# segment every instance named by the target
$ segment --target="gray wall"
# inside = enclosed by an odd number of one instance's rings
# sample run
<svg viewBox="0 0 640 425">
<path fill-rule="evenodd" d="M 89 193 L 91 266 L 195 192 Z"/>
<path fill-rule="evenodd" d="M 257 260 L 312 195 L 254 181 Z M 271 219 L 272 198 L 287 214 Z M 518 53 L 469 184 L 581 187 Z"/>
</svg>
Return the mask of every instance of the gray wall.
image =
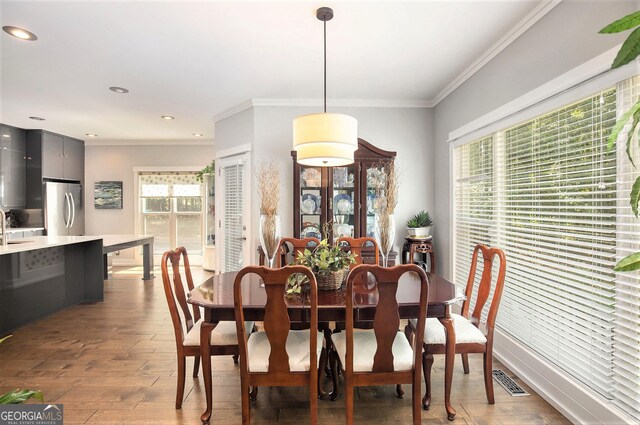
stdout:
<svg viewBox="0 0 640 425">
<path fill-rule="evenodd" d="M 85 200 L 85 212 L 86 234 L 91 235 L 116 234 L 133 234 L 135 220 L 134 167 L 203 167 L 212 161 L 214 155 L 213 142 L 209 145 L 150 145 L 136 146 L 134 141 L 129 146 L 109 145 L 86 145 L 85 158 L 86 163 L 85 176 L 86 193 Z M 94 182 L 104 180 L 123 180 L 123 209 L 115 210 L 95 209 L 93 203 L 93 194 Z M 121 255 L 120 259 L 133 259 L 133 250 L 125 250 Z"/>
<path fill-rule="evenodd" d="M 448 133 L 536 88 L 612 48 L 623 41 L 627 34 L 601 35 L 597 32 L 607 24 L 638 9 L 639 1 L 604 1 L 563 1 L 545 16 L 434 108 L 434 156 L 433 160 L 435 197 L 435 242 L 438 253 L 438 271 L 449 277 L 451 256 L 450 231 L 452 222 L 450 179 L 450 166 Z"/>
<path fill-rule="evenodd" d="M 432 110 L 425 108 L 387 108 L 371 107 L 337 108 L 330 108 L 331 112 L 345 113 L 354 116 L 358 121 L 358 135 L 379 148 L 398 152 L 396 163 L 400 172 L 401 184 L 399 196 L 399 204 L 395 214 L 397 224 L 396 249 L 401 248 L 406 220 L 421 209 L 433 210 L 433 173 L 430 165 L 433 154 L 432 127 Z M 255 167 L 259 161 L 274 161 L 280 168 L 282 186 L 280 198 L 279 212 L 282 217 L 283 235 L 290 237 L 293 233 L 293 165 L 290 154 L 292 147 L 292 121 L 299 115 L 318 112 L 320 107 L 268 106 L 258 106 L 216 123 L 216 155 L 223 149 L 247 143 L 249 127 L 253 130 L 252 167 L 251 173 L 255 173 Z M 252 235 L 248 234 L 252 257 L 256 251 L 259 214 L 259 199 L 255 190 L 256 185 L 254 181 L 251 196 L 251 221 Z M 253 116 L 253 126 L 248 121 L 249 116 Z"/>
</svg>

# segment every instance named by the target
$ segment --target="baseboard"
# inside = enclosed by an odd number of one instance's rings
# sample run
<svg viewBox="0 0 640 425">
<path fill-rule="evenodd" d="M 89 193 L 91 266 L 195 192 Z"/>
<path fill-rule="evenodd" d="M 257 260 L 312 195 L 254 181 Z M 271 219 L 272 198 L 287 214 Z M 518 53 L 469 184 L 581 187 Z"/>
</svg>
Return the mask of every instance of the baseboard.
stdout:
<svg viewBox="0 0 640 425">
<path fill-rule="evenodd" d="M 494 337 L 494 356 L 574 424 L 597 425 L 630 425 L 638 422 L 623 411 L 594 393 L 571 378 L 567 374 L 503 332 L 496 329 Z"/>
<path fill-rule="evenodd" d="M 133 259 L 115 259 L 115 257 L 112 261 L 112 265 L 115 266 L 131 267 L 136 266 L 142 266 L 142 262 L 141 261 L 137 261 Z"/>
</svg>

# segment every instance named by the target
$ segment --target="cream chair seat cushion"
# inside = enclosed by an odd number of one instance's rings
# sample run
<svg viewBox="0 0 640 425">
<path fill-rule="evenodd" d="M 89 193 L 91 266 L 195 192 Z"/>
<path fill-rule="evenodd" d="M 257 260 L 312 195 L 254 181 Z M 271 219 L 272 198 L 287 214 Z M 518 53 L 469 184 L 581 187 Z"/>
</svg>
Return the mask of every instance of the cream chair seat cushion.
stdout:
<svg viewBox="0 0 640 425">
<path fill-rule="evenodd" d="M 473 343 L 486 344 L 487 340 L 484 334 L 466 318 L 457 314 L 452 314 L 453 321 L 455 330 L 456 344 L 467 343 Z M 434 318 L 428 318 L 426 322 L 424 339 L 424 343 L 428 345 L 444 345 L 446 342 L 446 336 L 445 329 L 438 319 Z M 415 329 L 417 326 L 417 319 L 410 319 L 411 324 Z"/>
<path fill-rule="evenodd" d="M 374 330 L 359 330 L 354 332 L 354 364 L 353 368 L 354 372 L 371 372 L 373 369 L 374 358 L 377 348 L 377 343 Z M 413 366 L 414 353 L 404 333 L 398 332 L 393 342 L 392 349 L 394 360 L 394 371 L 403 371 L 412 370 Z M 346 355 L 346 331 L 332 334 L 332 340 L 343 367 L 346 367 L 345 359 Z"/>
<path fill-rule="evenodd" d="M 236 323 L 232 321 L 220 321 L 211 334 L 211 345 L 237 345 L 238 341 L 236 327 Z M 200 346 L 200 330 L 203 320 L 201 319 L 196 322 L 192 328 L 187 334 L 184 340 L 184 346 Z M 245 329 L 247 333 L 250 333 L 254 326 L 254 322 L 250 321 L 245 322 Z"/>
<path fill-rule="evenodd" d="M 302 372 L 309 371 L 310 367 L 310 330 L 290 330 L 286 342 L 286 350 L 289 357 L 289 366 L 291 372 Z M 247 347 L 248 367 L 250 372 L 268 372 L 269 362 L 269 358 L 271 351 L 271 347 L 266 332 L 260 331 L 251 334 L 248 339 Z M 320 355 L 323 345 L 324 334 L 320 332 L 315 332 L 317 340 L 317 364 L 319 361 Z M 315 368 L 318 369 L 318 363 Z"/>
</svg>

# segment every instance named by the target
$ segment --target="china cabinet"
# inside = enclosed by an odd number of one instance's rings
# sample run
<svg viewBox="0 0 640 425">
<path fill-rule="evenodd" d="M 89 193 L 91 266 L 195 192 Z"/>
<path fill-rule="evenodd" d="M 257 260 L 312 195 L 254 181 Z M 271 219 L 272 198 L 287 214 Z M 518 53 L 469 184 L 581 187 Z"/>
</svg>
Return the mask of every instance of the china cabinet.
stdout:
<svg viewBox="0 0 640 425">
<path fill-rule="evenodd" d="M 326 225 L 329 237 L 332 241 L 341 236 L 357 237 L 374 236 L 374 219 L 377 208 L 377 200 L 374 193 L 374 186 L 382 183 L 384 177 L 380 169 L 380 163 L 394 161 L 396 152 L 382 150 L 362 139 L 358 139 L 358 148 L 354 154 L 355 163 L 341 167 L 311 167 L 297 164 L 295 151 L 291 152 L 293 163 L 293 213 L 294 221 L 293 235 L 298 238 L 311 237 L 321 238 Z"/>
<path fill-rule="evenodd" d="M 216 271 L 215 236 L 215 227 L 216 223 L 215 210 L 215 177 L 211 174 L 204 174 L 205 199 L 204 206 L 205 211 L 204 218 L 204 227 L 205 235 L 203 255 L 203 269 L 210 271 Z"/>
</svg>

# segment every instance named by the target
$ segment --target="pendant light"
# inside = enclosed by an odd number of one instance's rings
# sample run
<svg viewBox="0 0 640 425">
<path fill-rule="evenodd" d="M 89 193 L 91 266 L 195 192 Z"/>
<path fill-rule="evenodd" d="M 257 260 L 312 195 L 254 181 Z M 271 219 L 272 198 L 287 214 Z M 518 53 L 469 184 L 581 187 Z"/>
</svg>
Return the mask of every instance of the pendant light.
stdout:
<svg viewBox="0 0 640 425">
<path fill-rule="evenodd" d="M 293 121 L 293 148 L 297 153 L 297 162 L 303 165 L 327 167 L 348 165 L 354 163 L 354 153 L 358 146 L 357 131 L 357 120 L 349 115 L 334 113 L 327 113 L 326 106 L 326 22 L 333 18 L 333 10 L 328 7 L 322 7 L 316 13 L 317 19 L 324 22 L 324 112 L 300 116 Z"/>
</svg>

